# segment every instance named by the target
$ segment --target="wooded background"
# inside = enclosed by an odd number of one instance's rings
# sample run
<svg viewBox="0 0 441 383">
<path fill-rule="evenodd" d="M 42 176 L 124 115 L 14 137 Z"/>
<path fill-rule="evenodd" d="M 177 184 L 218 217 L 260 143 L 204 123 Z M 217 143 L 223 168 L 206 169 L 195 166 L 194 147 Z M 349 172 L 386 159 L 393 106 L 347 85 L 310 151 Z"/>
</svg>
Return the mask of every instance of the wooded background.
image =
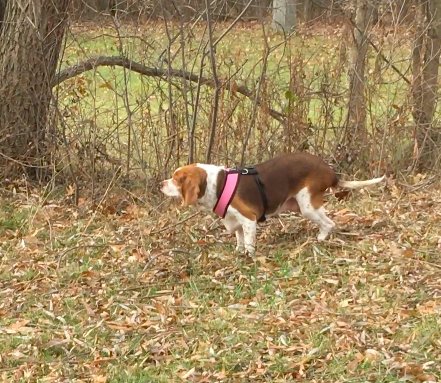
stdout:
<svg viewBox="0 0 441 383">
<path fill-rule="evenodd" d="M 401 174 L 412 171 L 434 171 L 440 164 L 440 125 L 437 111 L 439 62 L 441 42 L 441 0 L 392 1 L 388 0 L 319 0 L 315 1 L 267 0 L 219 1 L 215 0 L 161 1 L 0 0 L 0 162 L 3 178 L 28 177 L 42 181 L 52 180 L 73 183 L 77 189 L 84 180 L 97 180 L 104 175 L 124 174 L 126 179 L 140 177 L 149 181 L 161 178 L 177 165 L 194 161 L 204 161 L 234 164 L 260 161 L 282 151 L 308 150 L 322 155 L 340 171 Z M 243 60 L 220 49 L 230 36 L 246 35 L 248 26 L 256 36 L 244 49 L 257 60 L 250 71 L 248 58 Z M 99 100 L 103 89 L 114 92 L 115 105 L 107 107 L 106 124 L 95 108 L 85 107 L 88 97 Z M 333 45 L 315 49 L 314 55 L 322 58 L 312 66 L 309 60 L 311 40 L 332 39 Z M 115 46 L 95 51 L 89 42 L 111 35 Z M 141 76 L 141 93 L 132 93 L 133 73 Z M 74 42 L 79 55 L 77 59 L 70 54 Z"/>
<path fill-rule="evenodd" d="M 205 0 L 186 0 L 178 1 L 152 0 L 148 1 L 136 0 L 128 1 L 106 0 L 73 0 L 73 6 L 75 17 L 95 17 L 98 13 L 120 11 L 126 15 L 135 16 L 141 15 L 146 16 L 162 17 L 165 9 L 168 14 L 192 18 L 205 12 L 206 6 Z M 308 21 L 319 18 L 326 18 L 334 21 L 348 12 L 354 12 L 357 5 L 357 0 L 304 0 L 292 1 L 288 0 L 296 9 L 296 13 L 302 21 Z M 390 23 L 394 13 L 402 22 L 417 3 L 410 0 L 397 1 L 379 0 L 372 0 L 371 2 L 377 20 L 380 14 L 383 18 L 383 22 L 387 17 Z M 216 18 L 235 18 L 243 11 L 247 4 L 248 0 L 211 0 L 209 4 L 212 16 Z M 257 19 L 271 15 L 274 5 L 273 0 L 253 0 L 240 19 L 244 20 Z"/>
</svg>

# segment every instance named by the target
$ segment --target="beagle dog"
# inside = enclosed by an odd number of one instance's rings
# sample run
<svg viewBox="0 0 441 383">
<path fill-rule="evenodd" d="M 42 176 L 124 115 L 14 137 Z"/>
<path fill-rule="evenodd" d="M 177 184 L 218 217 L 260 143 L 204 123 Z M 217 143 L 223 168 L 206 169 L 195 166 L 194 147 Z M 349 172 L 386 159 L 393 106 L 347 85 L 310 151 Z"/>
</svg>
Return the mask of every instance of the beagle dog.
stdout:
<svg viewBox="0 0 441 383">
<path fill-rule="evenodd" d="M 246 252 L 251 255 L 255 253 L 256 231 L 257 223 L 285 211 L 301 212 L 301 214 L 319 226 L 318 240 L 323 242 L 336 225 L 325 213 L 323 197 L 326 189 L 339 187 L 353 189 L 380 183 L 386 176 L 362 181 L 346 181 L 340 180 L 333 169 L 319 157 L 308 153 L 302 153 L 284 154 L 249 168 L 229 169 L 223 166 L 197 163 L 178 168 L 170 179 L 162 181 L 161 190 L 166 196 L 181 198 L 184 206 L 196 204 L 213 211 L 220 216 L 227 230 L 236 235 L 237 243 L 236 250 Z"/>
</svg>

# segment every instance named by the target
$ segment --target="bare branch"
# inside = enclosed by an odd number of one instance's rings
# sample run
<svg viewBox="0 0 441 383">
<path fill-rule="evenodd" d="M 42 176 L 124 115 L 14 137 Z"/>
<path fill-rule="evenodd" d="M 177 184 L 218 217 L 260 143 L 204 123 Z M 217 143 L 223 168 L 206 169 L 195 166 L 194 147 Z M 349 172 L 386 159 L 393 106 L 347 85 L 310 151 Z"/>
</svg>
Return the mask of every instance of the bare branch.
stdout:
<svg viewBox="0 0 441 383">
<path fill-rule="evenodd" d="M 253 2 L 253 0 L 249 0 L 248 4 L 246 4 L 240 13 L 230 25 L 216 40 L 213 45 L 215 46 L 226 36 L 242 17 L 248 9 Z"/>
<path fill-rule="evenodd" d="M 214 86 L 215 91 L 214 94 L 211 115 L 210 131 L 209 140 L 206 153 L 206 161 L 209 163 L 211 159 L 211 155 L 212 149 L 214 143 L 219 105 L 221 86 L 217 73 L 216 62 L 216 55 L 213 42 L 213 31 L 210 11 L 209 4 L 208 0 L 205 0 L 206 4 L 207 23 L 208 31 L 208 36 L 209 54 Z"/>
<path fill-rule="evenodd" d="M 183 78 L 187 80 L 214 88 L 216 85 L 213 79 L 200 76 L 186 71 L 169 68 L 164 69 L 149 67 L 126 58 L 118 56 L 98 56 L 87 60 L 83 62 L 60 71 L 54 80 L 52 85 L 56 86 L 64 81 L 101 66 L 120 66 L 131 70 L 142 75 L 153 77 L 160 77 L 167 79 L 168 76 L 173 77 Z M 257 105 L 267 108 L 268 113 L 276 120 L 283 124 L 285 123 L 286 116 L 282 113 L 267 107 L 258 98 Z M 252 99 L 255 93 L 243 85 L 233 86 L 234 91 Z M 228 81 L 220 81 L 225 88 L 229 90 Z"/>
</svg>

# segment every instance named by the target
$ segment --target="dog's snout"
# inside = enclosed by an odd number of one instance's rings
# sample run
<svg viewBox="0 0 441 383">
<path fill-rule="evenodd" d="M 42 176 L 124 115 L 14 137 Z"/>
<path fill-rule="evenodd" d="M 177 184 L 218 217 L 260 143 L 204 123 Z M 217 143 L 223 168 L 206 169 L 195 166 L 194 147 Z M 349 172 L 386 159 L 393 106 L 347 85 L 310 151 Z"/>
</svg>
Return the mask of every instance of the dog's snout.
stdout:
<svg viewBox="0 0 441 383">
<path fill-rule="evenodd" d="M 164 180 L 160 182 L 160 187 L 159 187 L 161 192 L 167 195 L 169 195 L 168 194 L 170 187 L 170 180 Z"/>
</svg>

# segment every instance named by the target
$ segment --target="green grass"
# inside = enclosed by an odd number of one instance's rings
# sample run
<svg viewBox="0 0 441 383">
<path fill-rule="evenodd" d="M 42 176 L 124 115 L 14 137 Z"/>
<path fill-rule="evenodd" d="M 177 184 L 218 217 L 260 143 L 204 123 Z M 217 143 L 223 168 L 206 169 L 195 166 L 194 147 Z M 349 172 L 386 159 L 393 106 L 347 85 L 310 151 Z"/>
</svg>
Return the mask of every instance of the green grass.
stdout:
<svg viewBox="0 0 441 383">
<path fill-rule="evenodd" d="M 29 210 L 23 210 L 17 211 L 16 207 L 12 205 L 4 205 L 0 214 L 0 234 L 4 234 L 9 231 L 11 234 L 15 232 L 26 231 L 27 225 L 32 212 Z"/>
</svg>

